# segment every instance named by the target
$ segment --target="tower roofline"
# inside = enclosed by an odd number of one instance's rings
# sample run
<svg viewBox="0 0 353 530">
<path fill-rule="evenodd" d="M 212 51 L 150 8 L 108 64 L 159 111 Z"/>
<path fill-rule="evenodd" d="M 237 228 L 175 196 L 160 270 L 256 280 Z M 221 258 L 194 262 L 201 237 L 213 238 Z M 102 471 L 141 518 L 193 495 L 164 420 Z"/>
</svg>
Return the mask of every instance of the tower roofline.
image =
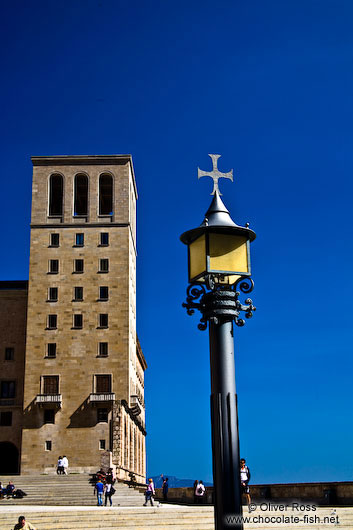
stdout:
<svg viewBox="0 0 353 530">
<path fill-rule="evenodd" d="M 124 162 L 129 161 L 132 173 L 133 181 L 136 197 L 138 196 L 134 169 L 131 154 L 114 154 L 110 155 L 66 155 L 44 156 L 32 156 L 31 159 L 33 166 L 60 166 L 75 165 L 79 166 L 86 165 L 100 165 L 104 164 L 109 165 L 120 165 Z"/>
</svg>

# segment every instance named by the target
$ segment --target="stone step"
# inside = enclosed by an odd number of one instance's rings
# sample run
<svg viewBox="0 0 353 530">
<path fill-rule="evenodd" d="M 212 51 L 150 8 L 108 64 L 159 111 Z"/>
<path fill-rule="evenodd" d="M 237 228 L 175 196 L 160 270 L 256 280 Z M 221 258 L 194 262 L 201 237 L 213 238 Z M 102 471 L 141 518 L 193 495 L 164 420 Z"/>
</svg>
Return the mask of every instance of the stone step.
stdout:
<svg viewBox="0 0 353 530">
<path fill-rule="evenodd" d="M 91 475 L 85 474 L 79 475 L 65 475 L 61 476 L 53 475 L 23 475 L 12 477 L 12 481 L 17 489 L 23 490 L 27 495 L 20 499 L 6 499 L 0 500 L 0 508 L 6 503 L 17 505 L 72 506 L 96 506 L 97 502 Z M 123 506 L 141 506 L 144 501 L 144 494 L 133 488 L 129 488 L 127 484 L 117 482 L 113 485 L 116 491 L 113 497 L 113 504 Z M 1 476 L 0 479 L 4 485 L 8 484 L 10 478 Z"/>
<path fill-rule="evenodd" d="M 40 530 L 102 530 L 100 529 L 118 530 L 125 528 L 140 530 L 164 529 L 171 530 L 214 530 L 213 507 L 191 507 L 164 505 L 159 508 L 155 507 L 124 509 L 115 508 L 77 509 L 68 507 L 64 509 L 56 508 L 49 509 L 43 508 L 40 512 L 35 508 L 28 508 L 28 511 L 21 510 L 28 520 Z M 275 528 L 302 530 L 307 530 L 309 525 L 297 524 L 280 525 L 272 524 L 252 524 L 244 524 L 244 530 L 267 530 Z M 0 511 L 0 530 L 9 530 L 13 527 L 19 514 L 14 509 L 5 507 L 4 511 Z M 337 508 L 336 512 L 339 517 L 339 528 L 346 530 L 353 530 L 353 508 Z M 333 508 L 317 508 L 316 514 L 320 517 L 331 515 Z M 311 530 L 321 530 L 325 525 L 309 524 Z M 250 515 L 275 515 L 272 513 L 262 513 L 258 510 Z M 243 516 L 249 516 L 245 508 Z M 336 527 L 332 523 L 330 527 Z"/>
</svg>

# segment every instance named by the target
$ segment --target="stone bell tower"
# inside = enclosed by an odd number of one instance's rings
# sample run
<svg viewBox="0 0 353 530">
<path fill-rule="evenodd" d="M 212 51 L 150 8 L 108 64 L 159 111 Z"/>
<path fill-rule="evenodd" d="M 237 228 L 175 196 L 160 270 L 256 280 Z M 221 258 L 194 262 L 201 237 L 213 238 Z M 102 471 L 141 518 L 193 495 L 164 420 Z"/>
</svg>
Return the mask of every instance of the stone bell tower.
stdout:
<svg viewBox="0 0 353 530">
<path fill-rule="evenodd" d="M 139 482 L 145 480 L 145 434 L 144 371 L 147 366 L 136 335 L 136 209 L 137 191 L 131 155 L 69 156 L 33 157 L 33 183 L 25 365 L 21 473 L 52 472 L 59 455 L 67 455 L 71 471 L 88 472 L 96 471 L 103 461 L 116 465 L 118 477 L 125 478 L 132 471 Z"/>
</svg>

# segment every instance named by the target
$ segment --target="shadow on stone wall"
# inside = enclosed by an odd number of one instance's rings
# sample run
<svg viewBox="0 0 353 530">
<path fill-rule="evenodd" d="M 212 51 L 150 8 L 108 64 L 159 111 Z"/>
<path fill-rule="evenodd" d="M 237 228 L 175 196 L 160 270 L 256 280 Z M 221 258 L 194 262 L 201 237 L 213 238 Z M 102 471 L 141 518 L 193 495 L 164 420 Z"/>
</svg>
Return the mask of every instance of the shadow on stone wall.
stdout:
<svg viewBox="0 0 353 530">
<path fill-rule="evenodd" d="M 44 419 L 44 413 L 45 407 L 42 407 L 35 403 L 35 397 L 30 404 L 24 409 L 23 414 L 23 429 L 37 429 L 41 427 L 45 424 Z M 61 409 L 57 407 L 53 409 L 55 416 Z M 46 407 L 47 409 L 50 407 Z"/>
<path fill-rule="evenodd" d="M 89 398 L 87 397 L 85 401 L 78 407 L 70 417 L 70 422 L 67 428 L 75 428 L 94 427 L 97 423 L 97 409 L 89 403 Z"/>
</svg>

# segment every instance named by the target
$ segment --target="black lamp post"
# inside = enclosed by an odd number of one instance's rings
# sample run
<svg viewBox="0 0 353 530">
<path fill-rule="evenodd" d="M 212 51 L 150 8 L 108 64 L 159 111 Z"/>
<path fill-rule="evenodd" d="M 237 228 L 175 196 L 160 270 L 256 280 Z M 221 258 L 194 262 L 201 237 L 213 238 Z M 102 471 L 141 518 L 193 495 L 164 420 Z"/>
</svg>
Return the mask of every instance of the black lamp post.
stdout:
<svg viewBox="0 0 353 530">
<path fill-rule="evenodd" d="M 212 177 L 214 181 L 213 199 L 201 225 L 182 234 L 180 240 L 188 246 L 188 273 L 190 285 L 187 290 L 187 301 L 183 305 L 191 316 L 197 308 L 202 314 L 198 328 L 204 330 L 209 326 L 211 381 L 211 412 L 213 467 L 215 514 L 215 530 L 228 529 L 227 516 L 242 515 L 237 400 L 235 381 L 233 322 L 238 326 L 243 326 L 246 322 L 239 317 L 241 311 L 245 311 L 245 317 L 250 318 L 255 310 L 251 299 L 245 299 L 245 306 L 239 301 L 240 291 L 247 294 L 253 290 L 250 263 L 250 243 L 257 235 L 246 226 L 242 227 L 235 224 L 220 197 L 217 180 L 222 177 L 233 179 L 232 172 L 225 174 L 220 173 L 217 168 L 218 155 L 210 155 L 213 161 L 213 171 L 209 173 L 199 170 L 199 177 L 207 175 Z M 237 524 L 232 523 L 232 528 L 243 530 L 243 525 L 240 518 Z"/>
</svg>

